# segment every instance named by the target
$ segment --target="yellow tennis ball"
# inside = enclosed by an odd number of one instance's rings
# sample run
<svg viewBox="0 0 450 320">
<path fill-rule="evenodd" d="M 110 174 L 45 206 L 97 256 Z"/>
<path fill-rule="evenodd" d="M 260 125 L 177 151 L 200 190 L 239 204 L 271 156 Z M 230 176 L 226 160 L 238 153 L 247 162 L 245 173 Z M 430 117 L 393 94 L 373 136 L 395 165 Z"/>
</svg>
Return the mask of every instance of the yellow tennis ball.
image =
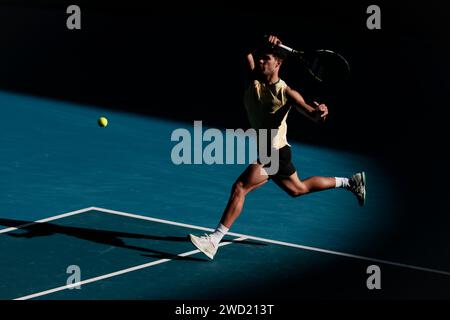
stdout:
<svg viewBox="0 0 450 320">
<path fill-rule="evenodd" d="M 106 127 L 108 123 L 108 120 L 104 117 L 100 117 L 98 120 L 98 125 L 102 127 Z"/>
</svg>

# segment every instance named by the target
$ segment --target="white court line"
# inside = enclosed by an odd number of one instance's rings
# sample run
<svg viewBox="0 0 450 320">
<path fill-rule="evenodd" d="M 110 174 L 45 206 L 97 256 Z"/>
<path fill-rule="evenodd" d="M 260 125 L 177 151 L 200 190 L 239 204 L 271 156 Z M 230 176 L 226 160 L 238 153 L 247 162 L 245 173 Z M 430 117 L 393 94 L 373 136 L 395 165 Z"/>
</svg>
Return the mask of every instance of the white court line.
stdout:
<svg viewBox="0 0 450 320">
<path fill-rule="evenodd" d="M 193 255 L 200 252 L 199 249 L 179 254 L 170 259 L 168 258 L 158 260 L 148 263 L 120 270 L 115 272 L 92 278 L 79 282 L 64 286 L 59 287 L 36 293 L 14 299 L 15 300 L 27 300 L 46 295 L 60 291 L 87 284 L 124 274 L 139 270 L 164 263 L 171 261 L 177 257 L 184 257 L 188 256 Z M 223 246 L 230 244 L 234 242 L 224 242 L 218 245 Z M 245 236 L 232 241 L 241 241 L 246 240 Z"/>
<path fill-rule="evenodd" d="M 400 263 L 346 253 L 318 248 L 280 241 L 229 232 L 228 235 L 240 237 L 232 241 L 240 241 L 250 239 L 279 245 L 340 256 L 391 265 L 401 267 L 450 276 L 450 272 L 434 269 L 421 267 Z M 206 231 L 213 231 L 214 229 L 171 221 L 118 211 L 95 207 L 87 208 L 44 219 L 17 227 L 4 229 L 0 230 L 0 234 L 38 223 L 46 222 L 81 213 L 95 210 L 96 211 L 129 217 L 144 220 L 195 229 Z M 173 260 L 174 259 L 162 259 L 145 264 L 121 270 L 115 272 L 68 285 L 40 292 L 14 299 L 15 300 L 26 300 L 71 288 L 76 286 L 94 282 L 126 273 L 156 265 Z M 177 255 L 183 257 L 195 254 L 201 252 L 198 250 L 194 250 Z M 222 242 L 219 246 L 227 245 L 233 242 Z"/>
<path fill-rule="evenodd" d="M 236 233 L 230 232 L 226 234 L 228 235 L 239 237 L 244 237 L 248 239 L 290 247 L 306 250 L 324 253 L 339 256 L 361 260 L 385 264 L 400 267 L 422 271 L 450 276 L 450 272 L 441 270 L 417 266 L 369 257 L 341 252 L 308 246 L 274 240 Z M 94 207 L 91 209 L 94 210 L 138 219 L 145 220 L 167 224 L 183 227 L 207 231 L 212 231 L 215 229 L 208 228 L 165 220 L 144 216 L 102 208 Z"/>
<path fill-rule="evenodd" d="M 74 215 L 94 210 L 93 207 L 88 207 L 90 208 L 86 208 L 66 213 L 55 216 L 50 217 L 40 220 L 17 226 L 18 227 L 12 227 L 8 228 L 0 229 L 0 234 L 10 232 L 18 229 L 25 228 L 31 226 L 35 224 L 43 223 L 55 220 Z"/>
</svg>

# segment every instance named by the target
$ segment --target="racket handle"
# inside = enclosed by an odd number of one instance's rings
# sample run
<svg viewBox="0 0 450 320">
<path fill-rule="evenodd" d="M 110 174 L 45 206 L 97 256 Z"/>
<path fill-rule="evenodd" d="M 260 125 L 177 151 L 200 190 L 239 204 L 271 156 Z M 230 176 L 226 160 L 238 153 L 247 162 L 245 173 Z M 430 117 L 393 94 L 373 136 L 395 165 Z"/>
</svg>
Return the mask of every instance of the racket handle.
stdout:
<svg viewBox="0 0 450 320">
<path fill-rule="evenodd" d="M 292 48 L 282 44 L 277 44 L 277 46 L 290 52 L 291 53 L 296 54 L 300 54 L 303 53 Z M 270 37 L 267 35 L 263 36 L 267 39 Z"/>
<path fill-rule="evenodd" d="M 297 51 L 285 45 L 281 44 L 277 44 L 278 47 L 279 45 L 279 47 L 284 49 L 292 53 L 294 53 Z"/>
<path fill-rule="evenodd" d="M 282 44 L 277 44 L 277 46 L 281 48 L 286 50 L 291 53 L 294 54 L 301 56 L 304 53 L 300 51 L 299 51 Z"/>
</svg>

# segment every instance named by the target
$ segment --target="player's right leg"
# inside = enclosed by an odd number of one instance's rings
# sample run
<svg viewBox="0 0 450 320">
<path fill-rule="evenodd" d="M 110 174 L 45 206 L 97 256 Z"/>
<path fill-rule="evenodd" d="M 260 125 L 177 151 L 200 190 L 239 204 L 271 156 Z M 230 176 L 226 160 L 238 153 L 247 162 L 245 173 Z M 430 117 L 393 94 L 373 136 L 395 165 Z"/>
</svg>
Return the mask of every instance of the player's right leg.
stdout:
<svg viewBox="0 0 450 320">
<path fill-rule="evenodd" d="M 201 251 L 212 260 L 217 251 L 218 245 L 223 237 L 240 214 L 242 210 L 246 195 L 251 191 L 261 186 L 267 182 L 269 178 L 260 164 L 256 163 L 248 166 L 244 172 L 240 175 L 232 187 L 231 194 L 219 224 L 215 231 L 216 232 L 199 237 L 194 235 L 190 235 L 191 242 Z"/>
<path fill-rule="evenodd" d="M 240 175 L 232 187 L 231 194 L 226 207 L 223 214 L 220 222 L 226 227 L 230 228 L 241 212 L 245 200 L 245 196 L 251 191 L 261 186 L 267 182 L 269 178 L 267 174 L 263 168 L 261 164 L 256 163 L 248 166 L 244 172 Z"/>
</svg>

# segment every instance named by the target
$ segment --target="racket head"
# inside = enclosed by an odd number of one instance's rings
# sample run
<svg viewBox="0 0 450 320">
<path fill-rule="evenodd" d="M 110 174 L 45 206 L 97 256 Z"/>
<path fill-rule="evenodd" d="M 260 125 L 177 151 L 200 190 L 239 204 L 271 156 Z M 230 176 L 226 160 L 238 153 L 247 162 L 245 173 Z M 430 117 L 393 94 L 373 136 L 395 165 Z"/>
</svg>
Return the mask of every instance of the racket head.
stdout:
<svg viewBox="0 0 450 320">
<path fill-rule="evenodd" d="M 350 66 L 347 60 L 340 54 L 334 51 L 326 49 L 320 49 L 315 51 L 305 52 L 297 52 L 295 53 L 301 60 L 303 64 L 314 79 L 320 82 L 329 84 L 348 80 L 350 76 Z"/>
</svg>

